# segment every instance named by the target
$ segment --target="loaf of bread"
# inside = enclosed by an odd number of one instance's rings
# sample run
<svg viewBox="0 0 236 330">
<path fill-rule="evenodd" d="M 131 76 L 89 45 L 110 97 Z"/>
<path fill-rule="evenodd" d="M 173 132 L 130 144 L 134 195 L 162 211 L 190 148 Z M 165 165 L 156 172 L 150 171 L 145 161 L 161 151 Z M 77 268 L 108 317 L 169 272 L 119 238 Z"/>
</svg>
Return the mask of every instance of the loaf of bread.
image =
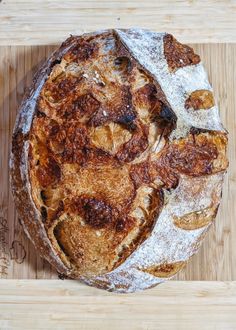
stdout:
<svg viewBox="0 0 236 330">
<path fill-rule="evenodd" d="M 184 267 L 188 259 L 197 251 L 202 240 L 215 218 L 220 201 L 223 178 L 228 164 L 226 156 L 227 134 L 221 123 L 210 85 L 199 57 L 190 47 L 181 44 L 170 34 L 153 32 L 140 29 L 114 29 L 70 37 L 51 56 L 35 76 L 33 83 L 21 105 L 13 134 L 11 159 L 10 163 L 12 188 L 17 209 L 25 231 L 42 257 L 48 260 L 62 275 L 80 280 L 90 285 L 118 292 L 131 292 L 151 287 L 171 277 Z"/>
</svg>

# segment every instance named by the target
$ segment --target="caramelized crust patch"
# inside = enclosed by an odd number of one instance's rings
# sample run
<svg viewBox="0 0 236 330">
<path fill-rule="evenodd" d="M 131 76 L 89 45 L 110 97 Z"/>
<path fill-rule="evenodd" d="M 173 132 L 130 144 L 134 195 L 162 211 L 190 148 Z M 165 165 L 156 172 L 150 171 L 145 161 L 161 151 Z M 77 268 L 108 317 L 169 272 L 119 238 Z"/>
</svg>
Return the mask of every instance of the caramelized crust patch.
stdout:
<svg viewBox="0 0 236 330">
<path fill-rule="evenodd" d="M 180 217 L 174 216 L 174 224 L 178 227 L 182 229 L 189 230 L 199 229 L 200 228 L 207 225 L 212 222 L 215 217 L 217 212 L 218 206 L 214 206 L 216 207 L 210 207 L 203 210 L 192 212 L 183 216 Z"/>
<path fill-rule="evenodd" d="M 151 274 L 157 277 L 163 278 L 166 277 L 170 277 L 174 275 L 182 269 L 186 264 L 186 262 L 179 261 L 181 262 L 169 263 L 164 263 L 160 265 L 154 266 L 149 267 L 144 269 L 140 269 L 143 271 Z"/>
<path fill-rule="evenodd" d="M 164 37 L 164 54 L 168 64 L 170 71 L 174 71 L 185 66 L 198 64 L 200 61 L 200 57 L 194 53 L 193 49 L 190 47 L 186 45 L 184 45 L 178 42 L 172 35 L 168 34 Z"/>
<path fill-rule="evenodd" d="M 185 103 L 185 107 L 188 109 L 192 108 L 195 110 L 205 109 L 209 109 L 215 105 L 214 98 L 212 92 L 208 90 L 197 90 L 193 92 L 192 92 L 188 98 Z"/>
<path fill-rule="evenodd" d="M 166 167 L 171 168 L 175 171 L 189 175 L 195 176 L 208 174 L 212 173 L 212 168 L 213 160 L 217 158 L 218 155 L 217 148 L 213 143 L 209 142 L 207 138 L 203 139 L 195 139 L 191 137 L 188 139 L 183 139 L 173 143 L 167 148 L 160 159 L 160 163 Z"/>
<path fill-rule="evenodd" d="M 57 82 L 48 81 L 45 85 L 44 91 L 45 90 L 44 96 L 46 100 L 52 103 L 56 103 L 59 102 L 70 94 L 71 92 L 77 85 L 81 78 L 70 76 L 69 77 L 63 78 L 61 81 Z"/>
<path fill-rule="evenodd" d="M 108 204 L 101 200 L 94 198 L 84 196 L 80 196 L 80 198 L 76 198 L 78 199 L 72 201 L 71 209 L 76 213 L 74 214 L 79 214 L 85 221 L 85 223 L 94 228 L 100 229 L 108 226 L 111 225 L 112 221 L 117 217 L 118 212 Z"/>
<path fill-rule="evenodd" d="M 132 161 L 139 156 L 147 149 L 148 145 L 148 129 L 147 127 L 143 125 L 138 125 L 140 126 L 137 126 L 133 133 L 132 138 L 127 142 L 122 145 L 119 149 L 117 153 L 117 157 L 119 161 L 124 162 L 130 162 Z"/>
<path fill-rule="evenodd" d="M 75 96 L 76 97 L 72 98 L 71 102 L 66 103 L 65 105 L 63 104 L 64 117 L 68 120 L 72 119 L 76 120 L 81 121 L 81 118 L 84 121 L 90 119 L 92 115 L 94 115 L 99 108 L 100 106 L 100 102 L 90 93 L 83 94 L 77 97 L 75 92 Z"/>
<path fill-rule="evenodd" d="M 70 63 L 71 62 L 83 62 L 87 60 L 90 60 L 98 54 L 98 47 L 97 43 L 93 40 L 86 40 L 82 38 L 79 38 L 77 44 L 72 47 L 64 57 L 65 60 Z"/>
</svg>

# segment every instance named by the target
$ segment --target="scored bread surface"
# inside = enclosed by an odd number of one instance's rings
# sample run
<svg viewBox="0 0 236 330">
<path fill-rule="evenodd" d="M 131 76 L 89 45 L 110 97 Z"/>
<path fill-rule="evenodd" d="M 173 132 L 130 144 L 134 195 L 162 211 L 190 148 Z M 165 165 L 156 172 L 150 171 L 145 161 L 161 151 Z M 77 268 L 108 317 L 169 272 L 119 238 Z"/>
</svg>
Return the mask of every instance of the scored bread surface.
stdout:
<svg viewBox="0 0 236 330">
<path fill-rule="evenodd" d="M 227 164 L 226 154 L 227 135 L 220 121 L 217 107 L 205 72 L 199 58 L 190 47 L 180 44 L 169 34 L 137 29 L 123 30 L 109 30 L 68 38 L 37 73 L 31 89 L 23 100 L 13 135 L 11 163 L 12 186 L 17 208 L 26 232 L 42 255 L 64 275 L 82 280 L 88 284 L 119 292 L 130 292 L 151 287 L 174 275 L 185 266 L 186 262 L 197 250 L 201 241 L 216 215 L 221 195 L 222 183 Z"/>
</svg>

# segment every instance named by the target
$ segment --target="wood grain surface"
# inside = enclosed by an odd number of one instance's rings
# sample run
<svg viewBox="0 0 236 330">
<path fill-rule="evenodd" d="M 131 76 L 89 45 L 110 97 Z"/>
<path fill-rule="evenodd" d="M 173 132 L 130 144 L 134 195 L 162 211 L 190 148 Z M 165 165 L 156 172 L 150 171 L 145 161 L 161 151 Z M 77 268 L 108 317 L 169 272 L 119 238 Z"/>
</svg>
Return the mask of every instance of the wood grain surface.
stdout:
<svg viewBox="0 0 236 330">
<path fill-rule="evenodd" d="M 168 329 L 181 330 L 185 329 L 192 330 L 236 330 L 236 282 L 168 282 L 150 290 L 136 294 L 118 295 L 92 288 L 88 289 L 74 281 L 40 280 L 36 281 L 32 280 L 2 280 L 2 285 L 0 291 L 0 329 L 45 329 L 55 329 L 59 330 L 70 329 L 77 329 L 82 330 L 86 329 L 139 330 L 163 330 Z"/>
<path fill-rule="evenodd" d="M 138 26 L 158 31 L 167 31 L 174 34 L 183 42 L 193 42 L 197 43 L 208 42 L 236 42 L 236 0 L 161 0 L 163 1 L 147 0 L 143 1 L 139 0 L 102 0 L 98 1 L 94 0 L 69 0 L 65 1 L 51 0 L 37 1 L 39 0 L 0 0 L 0 45 L 31 45 L 48 44 L 60 42 L 71 33 L 78 33 L 113 27 L 129 27 Z"/>
<path fill-rule="evenodd" d="M 39 257 L 31 243 L 24 234 L 16 214 L 9 187 L 8 168 L 8 159 L 12 129 L 14 124 L 16 112 L 26 88 L 31 83 L 33 73 L 56 46 L 1 46 L 0 51 L 0 133 L 0 151 L 1 155 L 0 174 L 0 278 L 13 279 L 42 279 L 57 278 L 57 274 L 48 264 Z M 236 280 L 236 191 L 236 168 L 235 164 L 236 158 L 236 114 L 235 110 L 236 98 L 236 79 L 235 75 L 236 65 L 236 44 L 200 44 L 193 47 L 200 54 L 205 64 L 215 91 L 215 95 L 220 107 L 221 117 L 229 132 L 229 148 L 228 152 L 230 163 L 229 171 L 226 177 L 223 194 L 223 200 L 215 223 L 208 234 L 199 253 L 191 259 L 185 270 L 180 273 L 177 278 L 183 280 L 216 280 L 227 281 Z"/>
<path fill-rule="evenodd" d="M 236 100 L 236 0 L 126 0 L 69 0 L 65 1 L 51 0 L 0 0 L 0 279 L 0 330 L 17 329 L 114 329 L 146 329 L 236 330 L 236 281 L 236 250 L 236 114 L 235 110 Z M 58 280 L 57 274 L 48 263 L 40 258 L 23 232 L 20 222 L 16 214 L 9 187 L 8 158 L 10 147 L 10 140 L 17 109 L 25 90 L 32 80 L 32 75 L 53 49 L 71 33 L 81 33 L 94 30 L 115 27 L 125 28 L 137 26 L 159 31 L 167 31 L 174 34 L 182 42 L 195 43 L 194 47 L 201 55 L 209 73 L 220 108 L 222 119 L 229 132 L 229 154 L 230 165 L 224 186 L 223 199 L 216 222 L 208 234 L 199 253 L 189 262 L 186 268 L 175 278 L 183 281 L 171 281 L 144 292 L 127 295 L 118 295 L 85 286 L 76 281 Z"/>
</svg>

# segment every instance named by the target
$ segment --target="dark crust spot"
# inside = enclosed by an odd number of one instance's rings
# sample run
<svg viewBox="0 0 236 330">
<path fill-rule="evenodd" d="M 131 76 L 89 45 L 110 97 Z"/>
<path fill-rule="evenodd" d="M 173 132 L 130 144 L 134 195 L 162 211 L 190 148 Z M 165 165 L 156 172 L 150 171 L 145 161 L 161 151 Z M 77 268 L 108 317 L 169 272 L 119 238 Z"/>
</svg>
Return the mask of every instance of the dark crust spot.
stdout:
<svg viewBox="0 0 236 330">
<path fill-rule="evenodd" d="M 136 164 L 131 165 L 130 176 L 135 185 L 136 189 L 143 184 L 148 184 L 152 181 L 151 180 L 149 172 L 149 161 L 146 161 Z"/>
<path fill-rule="evenodd" d="M 41 207 L 41 213 L 42 221 L 45 222 L 47 221 L 47 211 L 46 207 L 42 206 Z"/>
<path fill-rule="evenodd" d="M 112 224 L 112 223 L 116 217 L 117 217 L 118 213 L 115 208 L 113 208 L 103 200 L 91 197 L 83 196 L 81 196 L 72 202 L 71 207 L 71 211 L 76 213 L 80 215 L 85 221 L 88 225 L 94 228 L 99 229 L 106 227 Z"/>
<path fill-rule="evenodd" d="M 58 279 L 63 280 L 64 280 L 68 278 L 68 276 L 64 274 L 62 274 L 58 272 Z"/>
<path fill-rule="evenodd" d="M 194 127 L 191 127 L 190 129 L 190 133 L 193 135 L 198 135 L 202 133 L 207 133 L 211 132 L 207 129 L 198 128 Z"/>
<path fill-rule="evenodd" d="M 46 116 L 46 114 L 38 109 L 37 108 L 36 115 L 38 118 L 45 118 Z"/>
<path fill-rule="evenodd" d="M 42 187 L 46 187 L 59 180 L 61 176 L 61 171 L 60 166 L 55 159 L 50 156 L 49 157 L 46 164 L 41 166 L 40 164 L 36 172 L 36 175 L 39 182 Z"/>
<path fill-rule="evenodd" d="M 135 113 L 130 111 L 130 112 L 127 113 L 122 115 L 122 116 L 118 118 L 116 122 L 120 124 L 126 128 L 127 129 L 131 131 L 133 131 L 136 127 L 135 121 L 136 117 L 136 115 Z"/>
<path fill-rule="evenodd" d="M 96 43 L 93 41 L 88 41 L 83 39 L 79 39 L 77 44 L 70 49 L 70 50 L 65 57 L 66 60 L 72 61 L 74 62 L 85 61 L 96 55 L 98 51 L 98 47 Z"/>
<path fill-rule="evenodd" d="M 104 200 L 93 197 L 84 196 L 80 196 L 73 200 L 70 205 L 69 209 L 72 214 L 77 214 L 81 216 L 84 220 L 86 224 L 95 229 L 103 229 L 105 228 L 110 230 L 114 229 L 115 231 L 120 233 L 128 232 L 135 224 L 136 220 L 130 216 L 127 216 L 124 211 L 120 213 L 117 208 L 104 201 Z"/>
<path fill-rule="evenodd" d="M 112 85 L 112 89 L 115 93 L 111 101 L 105 103 L 104 108 L 101 107 L 93 116 L 89 122 L 89 125 L 96 127 L 112 121 L 114 122 L 123 124 L 127 129 L 134 129 L 135 125 L 134 124 L 134 120 L 136 117 L 136 113 L 133 107 L 132 100 L 132 95 L 129 87 L 124 85 L 117 86 L 113 83 L 109 83 Z M 104 116 L 104 109 L 106 112 L 106 116 Z"/>
<path fill-rule="evenodd" d="M 157 90 L 156 86 L 152 83 L 147 83 L 147 84 L 139 88 L 135 93 L 135 99 L 137 104 L 143 106 L 147 106 L 150 110 L 156 106 L 156 103 L 158 103 L 158 100 L 156 96 L 157 94 Z"/>
<path fill-rule="evenodd" d="M 136 221 L 135 219 L 129 216 L 130 217 L 126 217 L 125 215 L 122 217 L 117 219 L 115 227 L 116 232 L 128 232 L 134 225 Z"/>
<path fill-rule="evenodd" d="M 155 107 L 152 112 L 152 120 L 157 122 L 158 126 L 163 132 L 163 136 L 168 136 L 176 126 L 177 118 L 175 114 L 171 108 L 165 104 L 161 102 L 159 102 L 160 105 L 157 112 Z"/>
<path fill-rule="evenodd" d="M 60 156 L 62 161 L 66 163 L 76 163 L 82 167 L 90 162 L 99 164 L 100 163 L 106 163 L 112 161 L 113 157 L 107 152 L 101 149 L 94 147 L 90 144 L 90 141 L 88 136 L 88 132 L 85 125 L 79 123 L 67 121 L 69 122 L 64 126 L 63 131 L 59 132 L 59 136 L 62 135 L 64 141 L 60 141 L 60 139 L 56 140 L 59 143 L 63 143 L 63 150 L 64 150 Z"/>
<path fill-rule="evenodd" d="M 60 179 L 61 175 L 61 170 L 60 166 L 56 160 L 50 156 L 49 156 L 47 168 L 48 168 L 48 172 L 55 178 L 58 180 Z"/>
<path fill-rule="evenodd" d="M 60 126 L 57 121 L 54 120 L 50 120 L 49 125 L 49 135 L 52 137 L 58 134 L 60 130 Z"/>
<path fill-rule="evenodd" d="M 93 227 L 98 228 L 102 228 L 112 222 L 112 208 L 102 201 L 98 200 L 94 198 L 93 199 L 89 198 L 90 199 L 85 199 L 83 204 L 84 218 L 87 224 L 88 224 Z"/>
<path fill-rule="evenodd" d="M 53 100 L 53 102 L 58 102 L 65 98 L 70 93 L 71 93 L 78 84 L 81 79 L 80 77 L 69 76 L 59 81 L 61 82 L 57 83 L 58 82 L 47 82 L 44 88 L 46 88 L 48 94 Z"/>
<path fill-rule="evenodd" d="M 55 58 L 51 63 L 50 65 L 52 69 L 55 65 L 62 63 L 61 62 L 61 58 Z"/>
<path fill-rule="evenodd" d="M 78 119 L 84 116 L 85 116 L 89 119 L 98 110 L 100 106 L 100 102 L 90 93 L 86 93 L 88 94 L 81 95 L 78 97 L 74 97 L 71 102 L 67 102 L 64 106 L 63 104 L 62 107 L 64 114 L 64 118 L 69 119 Z"/>
<path fill-rule="evenodd" d="M 124 162 L 129 162 L 133 160 L 146 150 L 148 146 L 148 127 L 144 125 L 140 124 L 139 125 L 133 133 L 132 138 L 121 146 L 116 155 L 119 161 Z"/>
<path fill-rule="evenodd" d="M 200 61 L 200 57 L 196 54 L 194 52 L 192 48 L 186 45 L 184 45 L 178 42 L 172 35 L 168 34 L 164 37 L 164 54 L 167 61 L 169 67 L 171 71 L 175 71 L 176 69 L 190 65 L 194 65 L 199 63 Z"/>
<path fill-rule="evenodd" d="M 41 198 L 44 204 L 46 204 L 48 199 L 47 194 L 46 195 L 45 190 L 41 190 L 40 195 Z"/>
<path fill-rule="evenodd" d="M 73 163 L 77 163 L 83 165 L 86 160 L 85 158 L 86 152 L 86 147 L 89 141 L 87 135 L 87 133 L 86 128 L 81 125 L 74 123 L 68 123 L 68 127 L 66 127 L 65 149 L 63 153 L 62 157 L 66 162 Z"/>
<path fill-rule="evenodd" d="M 159 161 L 159 165 L 170 169 L 187 175 L 196 176 L 210 174 L 212 173 L 212 166 L 213 160 L 217 158 L 218 152 L 216 146 L 212 143 L 208 141 L 207 137 L 203 138 L 201 142 L 196 142 L 193 135 L 192 139 L 191 136 L 186 142 L 183 138 L 182 142 L 181 139 L 178 144 L 176 143 L 171 144 L 163 153 Z"/>
<path fill-rule="evenodd" d="M 119 71 L 120 75 L 123 76 L 124 79 L 128 76 L 126 75 L 130 73 L 132 68 L 132 64 L 130 58 L 126 56 L 121 56 L 116 58 L 115 58 L 114 62 L 115 70 Z"/>
</svg>

